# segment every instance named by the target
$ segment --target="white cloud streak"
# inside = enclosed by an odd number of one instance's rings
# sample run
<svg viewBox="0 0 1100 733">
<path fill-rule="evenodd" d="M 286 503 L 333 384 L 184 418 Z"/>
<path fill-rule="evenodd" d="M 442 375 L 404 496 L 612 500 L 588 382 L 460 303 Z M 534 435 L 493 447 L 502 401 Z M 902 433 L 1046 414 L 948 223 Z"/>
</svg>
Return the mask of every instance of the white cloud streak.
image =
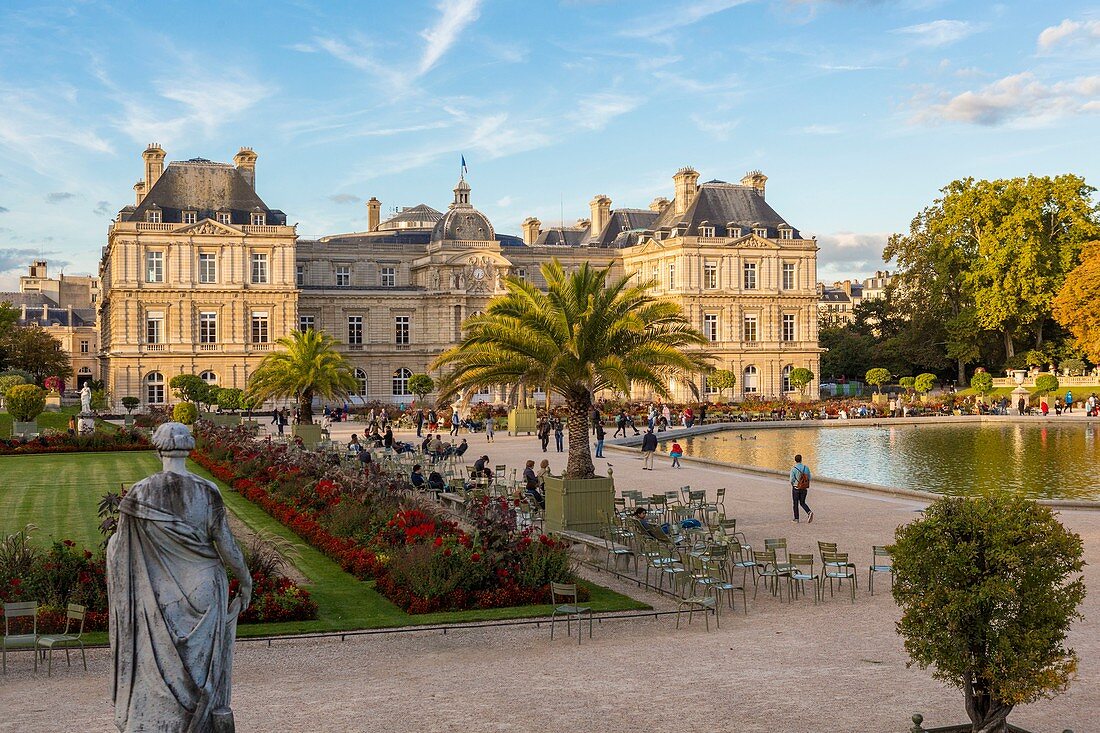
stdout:
<svg viewBox="0 0 1100 733">
<path fill-rule="evenodd" d="M 1084 76 L 1066 81 L 1047 83 L 1037 79 L 1029 71 L 1002 78 L 978 90 L 964 92 L 939 103 L 927 106 L 914 116 L 915 122 L 930 123 L 948 121 L 989 126 L 995 126 L 1012 122 L 1025 126 L 1040 126 L 1068 116 L 1100 112 L 1100 75 Z"/>
<path fill-rule="evenodd" d="M 575 110 L 567 116 L 579 128 L 590 130 L 603 130 L 612 119 L 635 109 L 639 106 L 640 100 L 613 93 L 598 93 L 581 97 L 578 101 Z"/>
<path fill-rule="evenodd" d="M 422 75 L 428 72 L 457 41 L 462 31 L 479 18 L 481 0 L 445 0 L 436 6 L 441 15 L 435 24 L 421 32 L 421 36 L 427 43 L 418 66 L 418 74 Z"/>
<path fill-rule="evenodd" d="M 980 29 L 975 25 L 966 21 L 942 19 L 920 24 L 894 29 L 894 33 L 910 36 L 921 46 L 937 47 L 952 44 L 976 33 Z"/>
<path fill-rule="evenodd" d="M 641 17 L 634 21 L 621 35 L 629 37 L 654 39 L 673 30 L 693 25 L 713 15 L 747 3 L 752 0 L 686 0 L 673 7 L 664 8 L 658 13 Z"/>
<path fill-rule="evenodd" d="M 1100 20 L 1076 21 L 1067 19 L 1058 25 L 1046 28 L 1038 35 L 1037 44 L 1040 51 L 1046 53 L 1054 52 L 1068 46 L 1076 46 L 1080 44 L 1094 45 L 1100 42 Z"/>
</svg>

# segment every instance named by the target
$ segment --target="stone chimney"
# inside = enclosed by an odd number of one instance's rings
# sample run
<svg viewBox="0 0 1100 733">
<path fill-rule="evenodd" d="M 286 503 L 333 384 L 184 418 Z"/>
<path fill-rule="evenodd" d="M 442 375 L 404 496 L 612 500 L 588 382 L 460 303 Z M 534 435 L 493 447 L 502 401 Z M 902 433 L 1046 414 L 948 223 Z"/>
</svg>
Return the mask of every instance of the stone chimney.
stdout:
<svg viewBox="0 0 1100 733">
<path fill-rule="evenodd" d="M 166 155 L 165 151 L 160 147 L 158 143 L 150 143 L 142 155 L 145 165 L 144 189 L 142 195 L 149 192 L 162 174 L 164 169 L 164 162 Z"/>
<path fill-rule="evenodd" d="M 44 321 L 48 321 L 49 315 L 49 304 L 42 304 L 42 318 Z"/>
<path fill-rule="evenodd" d="M 380 213 L 381 203 L 376 197 L 372 197 L 366 204 L 368 211 L 368 232 L 373 232 L 377 231 L 380 223 Z"/>
<path fill-rule="evenodd" d="M 608 196 L 601 194 L 593 198 L 590 203 L 591 221 L 591 237 L 594 239 L 600 236 L 610 219 L 610 213 L 612 201 Z"/>
<path fill-rule="evenodd" d="M 664 197 L 655 197 L 649 205 L 649 210 L 659 213 L 670 203 L 668 199 Z"/>
<path fill-rule="evenodd" d="M 255 189 L 256 185 L 255 178 L 256 162 L 259 156 L 249 147 L 241 147 L 239 151 L 234 157 L 233 161 L 237 169 L 249 184 Z"/>
<path fill-rule="evenodd" d="M 25 302 L 21 304 L 21 321 L 25 323 L 27 319 L 27 305 Z"/>
<path fill-rule="evenodd" d="M 764 197 L 767 178 L 760 170 L 751 170 L 741 179 L 741 185 L 751 187 L 763 198 Z"/>
<path fill-rule="evenodd" d="M 852 294 L 852 282 L 849 278 L 848 280 L 843 281 L 842 286 L 844 293 L 850 298 Z"/>
<path fill-rule="evenodd" d="M 541 230 L 541 224 L 540 220 L 534 217 L 527 217 L 522 223 L 523 240 L 525 244 L 531 245 L 536 242 Z"/>
<path fill-rule="evenodd" d="M 679 216 L 685 213 L 691 204 L 698 190 L 697 182 L 699 175 L 691 166 L 680 168 L 673 178 L 675 195 L 673 203 L 674 215 Z"/>
<path fill-rule="evenodd" d="M 579 229 L 585 229 L 589 228 L 591 224 L 591 220 L 587 218 L 578 218 L 575 225 Z"/>
<path fill-rule="evenodd" d="M 135 194 L 135 206 L 140 206 L 143 198 L 146 193 L 145 182 L 142 180 L 135 183 L 133 187 Z"/>
</svg>

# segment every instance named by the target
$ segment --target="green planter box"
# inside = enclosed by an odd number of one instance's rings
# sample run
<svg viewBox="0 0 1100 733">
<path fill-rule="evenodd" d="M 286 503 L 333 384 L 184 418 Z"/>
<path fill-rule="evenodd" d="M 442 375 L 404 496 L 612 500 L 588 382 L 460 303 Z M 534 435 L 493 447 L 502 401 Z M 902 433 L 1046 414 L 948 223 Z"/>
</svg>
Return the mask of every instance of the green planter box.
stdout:
<svg viewBox="0 0 1100 733">
<path fill-rule="evenodd" d="M 301 438 L 304 444 L 309 447 L 316 447 L 321 442 L 321 426 L 317 424 L 300 424 L 296 425 L 292 425 L 292 436 Z"/>
<path fill-rule="evenodd" d="M 213 424 L 221 426 L 232 427 L 239 425 L 241 421 L 240 415 L 212 413 L 208 418 Z"/>
<path fill-rule="evenodd" d="M 124 427 L 131 430 L 134 426 L 134 422 L 135 420 L 133 415 L 127 414 L 124 418 Z"/>
<path fill-rule="evenodd" d="M 521 431 L 530 434 L 536 431 L 537 425 L 537 410 L 533 408 L 524 409 L 522 408 L 517 408 L 510 411 L 508 417 L 508 433 L 511 435 L 518 435 Z"/>
<path fill-rule="evenodd" d="M 12 421 L 11 438 L 28 438 L 37 435 L 39 431 L 36 421 L 24 422 L 20 422 Z"/>
<path fill-rule="evenodd" d="M 546 509 L 545 516 L 545 528 L 548 532 L 568 530 L 582 532 L 598 536 L 607 520 L 614 513 L 614 483 L 611 477 L 598 477 L 591 479 L 565 479 L 561 477 L 547 476 L 545 480 Z"/>
</svg>

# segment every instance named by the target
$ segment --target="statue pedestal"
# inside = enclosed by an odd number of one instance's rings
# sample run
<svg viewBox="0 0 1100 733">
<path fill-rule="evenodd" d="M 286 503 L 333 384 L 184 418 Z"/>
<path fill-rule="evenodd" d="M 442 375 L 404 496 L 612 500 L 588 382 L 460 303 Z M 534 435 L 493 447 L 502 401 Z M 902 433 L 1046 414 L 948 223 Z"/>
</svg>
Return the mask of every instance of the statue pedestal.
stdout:
<svg viewBox="0 0 1100 733">
<path fill-rule="evenodd" d="M 1011 403 L 1011 408 L 1016 408 L 1020 399 L 1023 398 L 1026 406 L 1030 405 L 1031 394 L 1029 390 L 1021 385 L 1015 388 L 1010 395 Z"/>
<path fill-rule="evenodd" d="M 96 413 L 82 412 L 78 415 L 77 426 L 79 435 L 93 432 L 95 428 L 95 423 Z"/>
</svg>

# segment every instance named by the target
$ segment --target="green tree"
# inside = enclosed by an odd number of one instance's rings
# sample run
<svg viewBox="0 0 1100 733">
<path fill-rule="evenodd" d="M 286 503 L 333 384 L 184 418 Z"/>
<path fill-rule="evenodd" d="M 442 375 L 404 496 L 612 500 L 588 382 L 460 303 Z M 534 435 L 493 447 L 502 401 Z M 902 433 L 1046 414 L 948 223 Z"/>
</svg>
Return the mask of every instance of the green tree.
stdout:
<svg viewBox="0 0 1100 733">
<path fill-rule="evenodd" d="M 411 375 L 408 384 L 409 391 L 416 395 L 422 406 L 427 395 L 435 390 L 435 382 L 429 375 L 421 373 Z"/>
<path fill-rule="evenodd" d="M 0 376 L 0 398 L 4 397 L 8 389 L 14 386 L 27 383 L 27 381 L 22 375 L 15 374 Z"/>
<path fill-rule="evenodd" d="M 1078 346 L 1093 363 L 1100 363 L 1100 239 L 1086 243 L 1082 250 L 1080 264 L 1070 272 L 1053 302 L 1053 312 L 1058 322 L 1072 334 Z"/>
<path fill-rule="evenodd" d="M 140 405 L 140 401 L 139 398 L 132 396 L 126 396 L 121 399 L 121 403 L 126 410 L 128 414 L 130 413 Z"/>
<path fill-rule="evenodd" d="M 922 518 L 897 529 L 892 550 L 895 578 L 892 593 L 903 613 L 897 627 L 912 662 L 923 668 L 933 667 L 933 677 L 963 690 L 973 732 L 1005 733 L 1007 717 L 1013 707 L 1057 694 L 1067 686 L 1077 667 L 1077 655 L 1065 646 L 1066 635 L 1085 594 L 1081 538 L 1063 528 L 1049 508 L 1008 493 L 980 498 L 944 498 L 930 505 Z"/>
<path fill-rule="evenodd" d="M 844 324 L 834 327 L 819 328 L 819 346 L 825 350 L 820 359 L 820 369 L 822 374 L 833 378 L 848 377 L 864 373 L 872 362 L 875 343 L 872 337 L 859 333 L 851 326 Z"/>
<path fill-rule="evenodd" d="M 814 380 L 815 376 L 811 370 L 803 367 L 799 367 L 792 370 L 789 376 L 789 381 L 792 387 L 796 388 L 804 397 L 806 387 Z"/>
<path fill-rule="evenodd" d="M 34 381 L 39 383 L 52 375 L 63 379 L 70 376 L 72 371 L 70 359 L 58 340 L 37 325 L 12 327 L 0 343 L 0 350 L 3 354 L 5 368 L 23 370 L 33 375 Z"/>
<path fill-rule="evenodd" d="M 1078 376 L 1083 375 L 1087 367 L 1083 360 L 1076 358 L 1068 358 L 1061 361 L 1059 365 L 1062 369 L 1066 370 L 1070 376 Z"/>
<path fill-rule="evenodd" d="M 594 393 L 606 390 L 629 394 L 633 385 L 643 385 L 667 400 L 669 379 L 708 371 L 708 358 L 700 352 L 688 353 L 685 348 L 709 343 L 705 337 L 692 327 L 676 303 L 651 296 L 654 283 L 631 284 L 630 275 L 609 281 L 609 271 L 584 263 L 568 274 L 556 258 L 540 267 L 548 292 L 541 291 L 529 282 L 512 277 L 505 279 L 506 293 L 491 300 L 484 313 L 465 320 L 462 343 L 439 356 L 431 368 L 451 368 L 440 384 L 440 397 L 446 399 L 486 384 L 533 385 L 563 397 L 568 408 L 569 452 L 565 478 L 595 477 L 590 449 L 588 427 Z"/>
<path fill-rule="evenodd" d="M 706 380 L 708 385 L 716 389 L 723 390 L 732 390 L 736 387 L 737 376 L 733 371 L 729 370 L 716 369 L 710 372 L 706 376 Z"/>
<path fill-rule="evenodd" d="M 974 389 L 977 394 L 984 397 L 991 393 L 994 387 L 992 375 L 986 371 L 981 371 L 974 374 L 970 382 L 970 386 Z"/>
<path fill-rule="evenodd" d="M 169 387 L 174 390 L 177 399 L 197 404 L 203 404 L 210 395 L 209 385 L 199 376 L 191 374 L 179 374 L 169 379 Z"/>
<path fill-rule="evenodd" d="M 929 373 L 923 373 L 916 376 L 913 383 L 913 388 L 915 392 L 922 395 L 931 391 L 935 386 L 937 382 L 937 378 L 935 374 Z"/>
<path fill-rule="evenodd" d="M 45 407 L 45 401 L 46 391 L 31 383 L 11 386 L 7 391 L 5 400 L 7 411 L 15 422 L 31 422 L 41 414 Z"/>
<path fill-rule="evenodd" d="M 173 420 L 188 425 L 193 425 L 198 417 L 198 408 L 191 402 L 180 402 L 174 405 L 172 413 Z"/>
<path fill-rule="evenodd" d="M 911 376 L 907 376 L 899 379 L 899 385 L 908 392 L 914 391 L 914 386 L 915 378 Z"/>
<path fill-rule="evenodd" d="M 881 387 L 889 382 L 892 376 L 890 371 L 884 368 L 879 367 L 868 370 L 865 375 L 865 380 L 867 384 L 876 387 L 876 391 L 881 394 Z"/>
<path fill-rule="evenodd" d="M 221 410 L 228 411 L 233 411 L 242 409 L 241 400 L 244 394 L 242 390 L 237 388 L 218 388 L 214 395 L 216 403 Z"/>
<path fill-rule="evenodd" d="M 1054 392 L 1059 389 L 1059 381 L 1055 375 L 1051 374 L 1041 374 L 1036 378 L 1035 383 L 1036 391 L 1041 395 L 1046 395 Z"/>
<path fill-rule="evenodd" d="M 315 395 L 330 400 L 343 399 L 358 388 L 351 364 L 336 350 L 335 341 L 329 334 L 308 328 L 305 332 L 295 331 L 276 342 L 282 348 L 266 356 L 249 379 L 248 392 L 259 404 L 265 400 L 292 397 L 297 400 L 301 422 L 312 422 L 312 402 Z"/>
<path fill-rule="evenodd" d="M 13 307 L 10 301 L 2 301 L 0 304 L 0 342 L 15 328 L 20 316 L 20 311 Z"/>
</svg>

